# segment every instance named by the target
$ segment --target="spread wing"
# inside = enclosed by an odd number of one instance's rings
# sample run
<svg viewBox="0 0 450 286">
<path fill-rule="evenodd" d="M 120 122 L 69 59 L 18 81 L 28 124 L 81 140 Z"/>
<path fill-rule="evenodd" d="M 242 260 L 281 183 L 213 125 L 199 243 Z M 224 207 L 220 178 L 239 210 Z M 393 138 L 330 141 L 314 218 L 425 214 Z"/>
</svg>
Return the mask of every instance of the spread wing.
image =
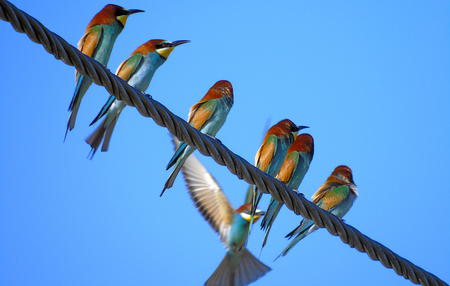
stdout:
<svg viewBox="0 0 450 286">
<path fill-rule="evenodd" d="M 227 238 L 232 222 L 234 214 L 234 210 L 218 184 L 212 176 L 196 157 L 196 156 L 192 154 L 187 159 L 182 168 L 182 172 L 190 195 L 195 205 L 204 218 L 219 235 L 222 241 L 225 242 Z"/>
</svg>

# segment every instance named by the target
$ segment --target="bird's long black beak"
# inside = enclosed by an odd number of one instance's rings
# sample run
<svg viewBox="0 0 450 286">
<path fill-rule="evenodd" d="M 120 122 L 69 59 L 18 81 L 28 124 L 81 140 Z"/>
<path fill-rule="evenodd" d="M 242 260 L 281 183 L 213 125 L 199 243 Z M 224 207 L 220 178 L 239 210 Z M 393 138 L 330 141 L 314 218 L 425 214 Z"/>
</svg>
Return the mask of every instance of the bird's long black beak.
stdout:
<svg viewBox="0 0 450 286">
<path fill-rule="evenodd" d="M 130 10 L 126 10 L 127 14 L 129 15 L 142 12 L 146 12 L 144 10 L 136 9 L 128 9 Z"/>
<path fill-rule="evenodd" d="M 297 126 L 298 130 L 299 131 L 303 129 L 309 128 L 309 126 Z"/>
<path fill-rule="evenodd" d="M 189 40 L 179 40 L 177 41 L 173 41 L 172 43 L 172 47 L 175 47 L 183 44 L 188 43 L 191 41 Z"/>
</svg>

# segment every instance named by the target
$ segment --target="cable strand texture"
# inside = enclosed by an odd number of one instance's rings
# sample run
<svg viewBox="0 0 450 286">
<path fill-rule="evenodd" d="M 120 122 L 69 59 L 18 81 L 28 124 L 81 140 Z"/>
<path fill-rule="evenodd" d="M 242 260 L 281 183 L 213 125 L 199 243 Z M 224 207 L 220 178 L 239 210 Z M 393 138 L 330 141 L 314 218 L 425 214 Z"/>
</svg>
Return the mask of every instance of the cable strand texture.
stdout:
<svg viewBox="0 0 450 286">
<path fill-rule="evenodd" d="M 286 185 L 264 173 L 239 156 L 231 151 L 219 141 L 203 134 L 193 128 L 184 120 L 174 114 L 163 105 L 149 95 L 145 94 L 130 86 L 124 81 L 113 74 L 98 62 L 83 54 L 76 48 L 68 43 L 62 38 L 49 30 L 37 20 L 5 0 L 0 0 L 0 18 L 10 23 L 17 32 L 24 33 L 33 41 L 40 44 L 51 54 L 68 65 L 73 66 L 82 74 L 91 77 L 96 84 L 104 86 L 109 93 L 124 101 L 127 105 L 134 106 L 139 112 L 143 116 L 152 118 L 157 124 L 168 129 L 172 135 L 195 147 L 204 155 L 211 156 L 219 165 L 224 165 L 234 174 L 248 183 L 257 185 L 258 189 L 265 193 L 269 193 L 278 201 L 282 202 L 295 213 L 313 221 L 320 227 L 326 228 L 332 235 L 339 236 L 343 242 L 356 249 L 367 254 L 371 259 L 380 261 L 387 268 L 391 268 L 398 274 L 416 284 L 438 286 L 449 285 L 442 280 L 400 256 L 381 244 L 371 239 L 333 215 L 323 210 L 304 198 L 303 194 L 298 194 L 290 189 Z"/>
</svg>

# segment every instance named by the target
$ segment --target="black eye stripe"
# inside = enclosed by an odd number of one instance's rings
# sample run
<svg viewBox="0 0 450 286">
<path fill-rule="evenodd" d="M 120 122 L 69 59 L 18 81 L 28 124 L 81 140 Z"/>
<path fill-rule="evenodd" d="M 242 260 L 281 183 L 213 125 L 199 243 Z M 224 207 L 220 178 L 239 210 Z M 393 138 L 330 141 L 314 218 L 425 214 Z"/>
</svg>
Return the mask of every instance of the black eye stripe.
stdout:
<svg viewBox="0 0 450 286">
<path fill-rule="evenodd" d="M 128 11 L 124 10 L 120 10 L 120 9 L 116 11 L 116 16 L 118 16 L 127 15 L 128 13 Z"/>
<path fill-rule="evenodd" d="M 171 43 L 169 43 L 165 42 L 167 43 L 163 43 L 156 45 L 156 47 L 157 49 L 169 47 L 171 47 Z"/>
</svg>

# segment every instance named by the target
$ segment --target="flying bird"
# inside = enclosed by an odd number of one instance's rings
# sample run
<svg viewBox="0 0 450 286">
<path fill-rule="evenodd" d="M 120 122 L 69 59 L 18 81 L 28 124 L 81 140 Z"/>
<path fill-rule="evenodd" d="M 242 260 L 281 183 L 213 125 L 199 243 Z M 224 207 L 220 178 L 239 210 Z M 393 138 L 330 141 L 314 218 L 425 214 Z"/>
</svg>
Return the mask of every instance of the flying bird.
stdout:
<svg viewBox="0 0 450 286">
<path fill-rule="evenodd" d="M 255 166 L 269 175 L 273 177 L 277 174 L 283 162 L 289 147 L 294 141 L 298 131 L 309 127 L 305 126 L 298 126 L 288 119 L 284 119 L 274 125 L 267 131 L 262 143 L 257 152 L 255 158 Z M 258 205 L 262 195 L 262 193 L 258 192 L 255 185 L 252 189 L 254 193 L 253 196 L 252 209 L 255 210 Z"/>
<path fill-rule="evenodd" d="M 188 117 L 188 121 L 191 126 L 208 135 L 214 137 L 223 125 L 233 104 L 233 89 L 231 83 L 225 80 L 220 80 L 213 85 L 199 102 L 191 107 Z M 166 189 L 168 189 L 172 187 L 177 175 L 185 161 L 195 149 L 184 142 L 181 142 L 167 166 L 166 169 L 167 170 L 174 166 L 173 170 L 165 184 L 160 196 L 162 196 Z"/>
<path fill-rule="evenodd" d="M 186 40 L 182 40 L 171 42 L 159 39 L 154 39 L 148 41 L 137 48 L 126 60 L 121 63 L 116 72 L 117 76 L 126 81 L 132 86 L 143 92 L 147 89 L 155 72 L 166 60 L 175 47 L 190 42 Z M 90 155 L 91 159 L 101 144 L 102 144 L 101 152 L 105 152 L 108 150 L 112 134 L 115 126 L 122 111 L 126 105 L 123 101 L 116 99 L 116 97 L 111 95 L 106 103 L 100 111 L 96 118 L 89 124 L 92 125 L 105 116 L 104 120 L 85 141 L 92 147 Z"/>
<path fill-rule="evenodd" d="M 325 182 L 315 193 L 312 197 L 312 200 L 316 205 L 340 218 L 341 218 L 349 211 L 358 195 L 358 191 L 353 179 L 352 171 L 348 166 L 340 165 L 334 169 L 332 173 Z M 285 256 L 298 242 L 318 228 L 311 219 L 303 219 L 298 227 L 285 236 L 290 239 L 295 236 L 295 237 L 277 258 L 281 256 Z"/>
<path fill-rule="evenodd" d="M 297 190 L 309 168 L 314 154 L 314 142 L 313 137 L 309 134 L 305 133 L 297 136 L 293 144 L 289 148 L 283 163 L 276 177 L 280 181 L 285 183 L 292 189 Z M 262 246 L 262 248 L 266 245 L 267 239 L 272 226 L 283 204 L 272 198 L 271 199 L 267 211 L 261 223 L 261 229 L 265 230 Z"/>
<path fill-rule="evenodd" d="M 78 43 L 78 49 L 84 54 L 91 57 L 106 66 L 109 60 L 111 52 L 117 37 L 121 32 L 125 25 L 129 15 L 145 11 L 137 9 L 131 9 L 127 10 L 120 6 L 109 4 L 95 15 L 88 25 L 83 36 Z M 69 108 L 70 115 L 68 121 L 65 135 L 74 128 L 79 107 L 83 97 L 92 83 L 92 79 L 76 72 L 76 86 Z"/>
<path fill-rule="evenodd" d="M 225 256 L 217 268 L 205 283 L 208 286 L 240 286 L 247 285 L 255 281 L 265 274 L 271 269 L 260 261 L 247 250 L 246 245 L 250 221 L 256 222 L 263 213 L 262 211 L 256 209 L 253 220 L 251 216 L 251 196 L 247 195 L 245 203 L 237 209 L 233 208 L 227 199 L 223 191 L 213 177 L 194 155 L 190 155 L 185 161 L 182 170 L 188 189 L 190 196 L 198 210 L 209 224 L 219 235 L 226 248 L 227 252 Z"/>
</svg>

